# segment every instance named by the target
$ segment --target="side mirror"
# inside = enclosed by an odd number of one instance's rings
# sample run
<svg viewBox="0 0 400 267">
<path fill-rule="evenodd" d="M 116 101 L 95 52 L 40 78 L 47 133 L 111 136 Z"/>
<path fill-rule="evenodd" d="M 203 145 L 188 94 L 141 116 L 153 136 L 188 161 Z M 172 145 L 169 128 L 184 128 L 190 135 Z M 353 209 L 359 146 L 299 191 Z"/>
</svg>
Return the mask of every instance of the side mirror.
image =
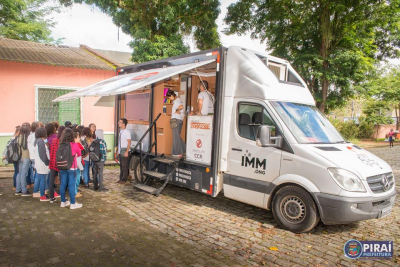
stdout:
<svg viewBox="0 0 400 267">
<path fill-rule="evenodd" d="M 266 147 L 274 147 L 281 148 L 282 146 L 282 137 L 280 136 L 275 137 L 271 137 L 271 133 L 274 127 L 266 125 L 262 125 L 258 128 L 257 132 L 257 136 L 256 141 L 257 146 Z"/>
</svg>

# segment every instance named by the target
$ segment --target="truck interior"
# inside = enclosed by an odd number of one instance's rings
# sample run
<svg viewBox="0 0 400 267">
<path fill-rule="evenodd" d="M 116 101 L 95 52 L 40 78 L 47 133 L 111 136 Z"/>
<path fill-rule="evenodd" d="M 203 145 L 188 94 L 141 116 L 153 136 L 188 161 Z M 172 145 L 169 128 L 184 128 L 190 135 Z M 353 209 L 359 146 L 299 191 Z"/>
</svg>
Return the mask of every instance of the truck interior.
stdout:
<svg viewBox="0 0 400 267">
<path fill-rule="evenodd" d="M 118 98 L 117 111 L 119 118 L 126 118 L 128 122 L 127 128 L 132 132 L 132 145 L 136 144 L 146 131 L 154 118 L 161 113 L 156 125 L 157 141 L 157 153 L 171 155 L 173 138 L 170 123 L 173 102 L 165 98 L 166 93 L 171 89 L 181 99 L 184 104 L 185 117 L 181 135 L 181 137 L 186 144 L 187 137 L 187 117 L 190 112 L 197 110 L 197 101 L 198 93 L 197 88 L 201 79 L 208 82 L 209 86 L 208 91 L 215 96 L 216 84 L 217 63 L 215 61 L 205 65 L 191 69 L 172 76 L 166 77 L 162 80 L 125 94 L 121 94 Z M 147 136 L 142 144 L 142 150 L 146 151 L 149 147 L 150 143 L 150 136 Z M 154 131 L 152 131 L 152 140 L 154 140 Z M 153 153 L 155 148 L 152 148 Z"/>
</svg>

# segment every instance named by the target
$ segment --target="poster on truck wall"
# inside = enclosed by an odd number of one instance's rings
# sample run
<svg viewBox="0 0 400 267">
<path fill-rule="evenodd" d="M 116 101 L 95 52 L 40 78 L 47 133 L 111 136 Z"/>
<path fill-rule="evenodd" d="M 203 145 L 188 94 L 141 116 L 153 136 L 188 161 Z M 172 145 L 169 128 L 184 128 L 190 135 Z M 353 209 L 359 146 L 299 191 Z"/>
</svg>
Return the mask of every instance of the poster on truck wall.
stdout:
<svg viewBox="0 0 400 267">
<path fill-rule="evenodd" d="M 186 160 L 200 163 L 210 165 L 211 163 L 212 134 L 213 128 L 212 130 L 213 116 L 189 116 L 188 119 L 187 145 Z"/>
</svg>

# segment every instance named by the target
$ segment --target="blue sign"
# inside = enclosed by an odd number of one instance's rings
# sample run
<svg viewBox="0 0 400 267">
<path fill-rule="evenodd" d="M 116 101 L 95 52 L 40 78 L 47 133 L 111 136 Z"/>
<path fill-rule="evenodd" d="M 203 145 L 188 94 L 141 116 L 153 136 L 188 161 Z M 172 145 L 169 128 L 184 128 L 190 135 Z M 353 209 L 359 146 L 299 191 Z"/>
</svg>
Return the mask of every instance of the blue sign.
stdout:
<svg viewBox="0 0 400 267">
<path fill-rule="evenodd" d="M 344 246 L 344 252 L 345 256 L 351 259 L 356 259 L 360 257 L 367 258 L 393 258 L 393 241 L 368 241 L 348 240 Z"/>
</svg>

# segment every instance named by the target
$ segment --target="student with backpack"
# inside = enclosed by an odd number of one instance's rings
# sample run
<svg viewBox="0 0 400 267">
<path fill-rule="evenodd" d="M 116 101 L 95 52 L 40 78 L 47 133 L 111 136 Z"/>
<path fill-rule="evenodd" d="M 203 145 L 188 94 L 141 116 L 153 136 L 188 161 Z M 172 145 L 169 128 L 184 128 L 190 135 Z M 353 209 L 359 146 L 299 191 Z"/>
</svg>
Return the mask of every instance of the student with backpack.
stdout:
<svg viewBox="0 0 400 267">
<path fill-rule="evenodd" d="M 30 123 L 24 123 L 21 127 L 20 132 L 17 138 L 18 149 L 20 152 L 20 159 L 18 163 L 19 167 L 19 172 L 17 178 L 15 195 L 28 196 L 32 196 L 27 189 L 27 183 L 26 179 L 29 169 L 30 159 L 27 140 L 30 133 Z"/>
<path fill-rule="evenodd" d="M 50 160 L 49 167 L 50 171 L 49 176 L 49 185 L 50 203 L 53 203 L 57 200 L 55 199 L 60 197 L 60 195 L 55 191 L 54 187 L 56 174 L 59 173 L 59 169 L 57 168 L 56 159 L 56 154 L 59 146 L 59 142 L 61 138 L 61 136 L 65 128 L 65 126 L 59 126 L 58 131 L 57 138 L 53 139 L 50 149 Z"/>
<path fill-rule="evenodd" d="M 104 140 L 104 135 L 103 130 L 100 129 L 95 131 L 96 139 L 92 143 L 89 149 L 90 153 L 89 154 L 90 159 L 93 161 L 94 179 L 93 177 L 94 183 L 94 190 L 104 191 L 108 191 L 108 189 L 104 188 L 103 179 L 103 172 L 104 166 L 107 156 L 107 145 L 105 141 Z"/>
<path fill-rule="evenodd" d="M 49 171 L 49 151 L 45 141 L 47 137 L 46 128 L 38 128 L 35 132 L 35 137 L 36 139 L 34 143 L 35 149 L 34 148 L 35 158 L 35 164 L 37 172 L 36 176 L 39 180 L 40 196 L 40 201 L 50 201 L 50 200 L 45 193 L 46 183 Z"/>
<path fill-rule="evenodd" d="M 84 148 L 85 152 L 82 156 L 83 157 L 84 165 L 83 176 L 86 189 L 87 188 L 89 188 L 89 182 L 90 178 L 89 174 L 90 166 L 89 152 L 89 148 L 93 140 L 92 138 L 91 131 L 89 127 L 84 127 L 82 131 L 82 133 L 81 142 Z"/>
<path fill-rule="evenodd" d="M 39 180 L 37 176 L 36 178 L 35 159 L 35 146 L 34 144 L 36 139 L 35 134 L 37 128 L 38 130 L 40 123 L 38 122 L 32 122 L 31 127 L 31 133 L 28 138 L 28 147 L 30 158 L 31 164 L 30 169 L 29 171 L 34 184 L 34 187 L 32 196 L 35 197 L 40 197 L 39 188 Z"/>
<path fill-rule="evenodd" d="M 19 134 L 20 130 L 20 125 L 16 126 L 15 132 L 12 138 L 7 142 L 5 150 L 3 152 L 3 160 L 5 164 L 10 164 L 12 163 L 14 167 L 13 182 L 13 189 L 15 192 L 16 188 L 16 179 L 19 171 L 18 164 L 18 157 L 15 162 L 12 159 L 12 151 L 10 151 L 10 144 L 13 143 L 11 142 L 16 143 L 16 139 Z M 16 151 L 18 156 L 19 150 L 18 152 Z"/>
<path fill-rule="evenodd" d="M 60 207 L 64 208 L 65 207 L 70 206 L 70 209 L 77 209 L 82 207 L 82 204 L 75 202 L 75 190 L 76 176 L 77 162 L 76 157 L 81 156 L 81 152 L 78 146 L 74 141 L 73 130 L 69 128 L 65 128 L 61 136 L 60 143 L 56 155 L 56 159 L 57 167 L 60 171 L 61 181 L 60 189 L 61 197 L 61 203 Z M 70 202 L 66 200 L 65 195 L 67 185 L 69 189 Z"/>
<path fill-rule="evenodd" d="M 81 177 L 81 171 L 83 171 L 83 167 L 82 156 L 79 156 L 76 158 L 77 162 L 77 167 L 78 167 L 76 171 L 76 178 L 75 197 L 77 198 L 82 196 L 82 195 L 79 191 L 78 193 L 78 188 L 80 183 Z M 79 131 L 77 129 L 73 131 L 74 137 L 74 141 L 78 146 L 81 152 L 81 154 L 84 149 L 80 142 L 81 142 L 80 135 Z"/>
</svg>

